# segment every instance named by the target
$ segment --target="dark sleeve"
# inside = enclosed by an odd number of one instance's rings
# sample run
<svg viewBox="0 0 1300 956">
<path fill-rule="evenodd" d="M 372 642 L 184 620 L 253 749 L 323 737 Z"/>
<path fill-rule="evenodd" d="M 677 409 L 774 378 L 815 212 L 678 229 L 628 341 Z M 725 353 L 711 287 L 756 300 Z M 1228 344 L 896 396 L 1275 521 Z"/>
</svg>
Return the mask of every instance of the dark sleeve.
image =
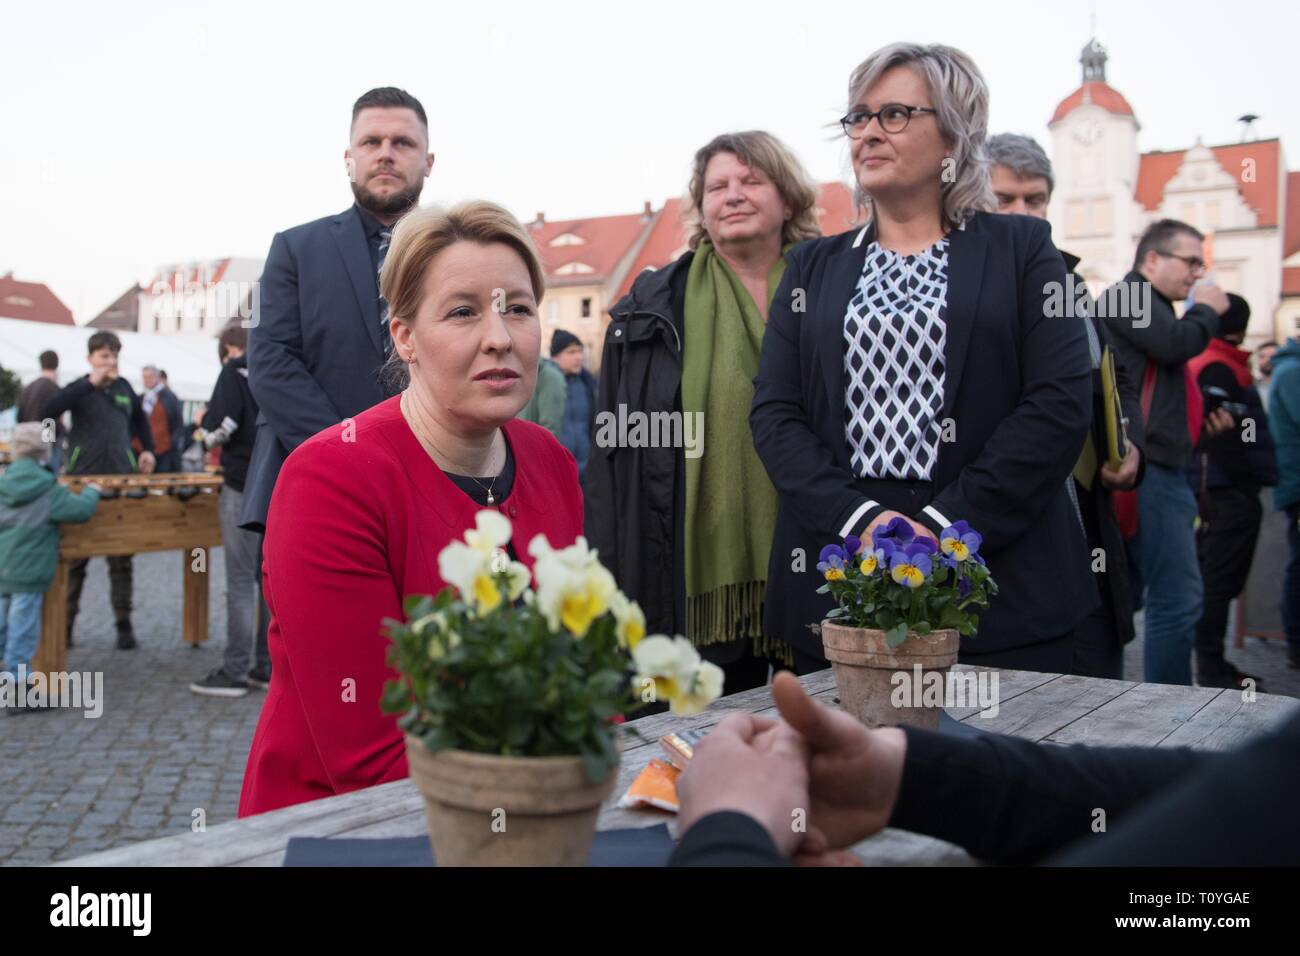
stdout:
<svg viewBox="0 0 1300 956">
<path fill-rule="evenodd" d="M 1045 223 L 1035 223 L 1019 285 L 1020 397 L 1012 412 L 1000 421 L 979 453 L 964 465 L 954 481 L 937 492 L 931 507 L 914 517 L 938 535 L 945 525 L 932 514 L 936 511 L 949 521 L 964 519 L 980 531 L 990 552 L 1003 549 L 1037 526 L 1040 516 L 1071 473 L 1092 422 L 1092 373 L 1086 328 L 1078 319 L 1052 315 L 1047 305 L 1048 290 L 1065 286 L 1066 276 L 1063 260 L 1050 240 L 1050 230 Z M 977 339 L 970 347 L 981 347 Z"/>
<path fill-rule="evenodd" d="M 154 452 L 153 436 L 148 417 L 144 412 L 140 399 L 124 379 L 119 379 L 125 386 L 131 401 L 132 410 L 131 417 L 135 436 L 140 441 L 143 451 Z"/>
<path fill-rule="evenodd" d="M 595 441 L 594 422 L 601 411 L 614 411 L 616 405 L 621 372 L 622 345 L 615 346 L 613 330 L 622 326 L 616 317 L 607 327 L 602 353 L 601 372 L 596 391 L 593 418 L 593 435 L 583 482 L 584 508 L 584 533 L 593 549 L 598 550 L 600 562 L 611 572 L 622 587 L 628 587 L 617 566 L 616 530 L 617 494 L 613 455 L 615 449 Z"/>
<path fill-rule="evenodd" d="M 1127 814 L 1119 825 L 1096 838 L 1076 843 L 1064 854 L 1048 862 L 1072 866 L 1295 866 L 1300 857 L 1300 828 L 1295 827 L 1295 794 L 1300 792 L 1300 716 L 1294 716 L 1282 726 L 1229 753 L 1220 754 L 1182 775 L 1178 782 Z"/>
<path fill-rule="evenodd" d="M 808 320 L 811 312 L 794 312 L 794 292 L 804 288 L 801 256 L 788 254 L 786 271 L 771 303 L 755 381 L 755 395 L 749 418 L 755 449 L 785 506 L 790 508 L 804 527 L 842 535 L 862 530 L 883 509 L 855 489 L 853 474 L 836 463 L 832 450 L 818 436 L 804 406 L 799 344 L 800 320 Z M 813 289 L 799 301 L 809 303 L 817 297 Z"/>
<path fill-rule="evenodd" d="M 710 814 L 697 821 L 682 838 L 668 861 L 669 866 L 677 867 L 696 866 L 719 867 L 761 866 L 782 866 L 788 864 L 777 851 L 771 837 L 763 826 L 754 819 L 740 812 L 724 811 Z"/>
<path fill-rule="evenodd" d="M 327 427 L 338 423 L 343 417 L 307 369 L 304 360 L 298 288 L 298 266 L 282 233 L 273 240 L 260 282 L 260 304 L 256 325 L 250 329 L 248 357 L 249 383 L 260 410 L 286 451 L 291 451 L 308 438 Z"/>
<path fill-rule="evenodd" d="M 78 401 L 94 392 L 94 388 L 91 384 L 88 377 L 83 376 L 67 385 L 50 398 L 45 405 L 43 417 L 57 418 L 74 407 Z"/>
<path fill-rule="evenodd" d="M 168 390 L 164 407 L 166 412 L 169 434 L 175 435 L 182 426 L 182 406 L 176 395 Z"/>
<path fill-rule="evenodd" d="M 1094 831 L 1097 819 L 1103 819 L 1108 833 L 1129 816 L 1139 804 L 1201 769 L 1221 768 L 1227 755 L 1179 748 L 1108 748 L 1043 744 L 995 734 L 972 737 L 956 737 L 906 727 L 907 745 L 903 776 L 891 826 L 947 840 L 962 847 L 980 859 L 1003 864 L 1035 863 L 1077 840 L 1105 835 Z"/>
<path fill-rule="evenodd" d="M 204 431 L 213 431 L 220 427 L 223 420 L 228 417 L 237 422 L 241 421 L 243 398 L 242 393 L 233 377 L 239 373 L 226 366 L 220 372 L 200 425 Z"/>
<path fill-rule="evenodd" d="M 1219 319 L 1217 313 L 1207 305 L 1198 304 L 1187 310 L 1182 319 L 1177 319 L 1172 312 L 1152 307 L 1136 319 L 1131 316 L 1109 315 L 1108 324 L 1117 337 L 1126 341 L 1150 359 L 1162 365 L 1178 365 L 1201 353 L 1219 329 Z"/>
</svg>

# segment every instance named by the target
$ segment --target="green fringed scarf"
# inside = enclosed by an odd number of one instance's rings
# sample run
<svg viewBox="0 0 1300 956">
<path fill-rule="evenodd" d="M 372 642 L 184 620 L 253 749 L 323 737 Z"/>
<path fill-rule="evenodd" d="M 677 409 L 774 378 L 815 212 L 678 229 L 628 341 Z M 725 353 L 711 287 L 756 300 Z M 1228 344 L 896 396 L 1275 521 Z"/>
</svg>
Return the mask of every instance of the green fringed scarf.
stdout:
<svg viewBox="0 0 1300 956">
<path fill-rule="evenodd" d="M 703 412 L 703 455 L 686 459 L 685 551 L 686 557 L 687 636 L 698 648 L 747 636 L 753 639 L 755 653 L 793 663 L 788 643 L 762 633 L 762 607 L 778 497 L 755 451 L 748 423 L 765 324 L 748 290 L 707 240 L 701 242 L 689 268 L 685 297 L 685 334 L 681 408 L 687 414 Z M 768 305 L 786 268 L 784 255 L 768 274 Z"/>
</svg>

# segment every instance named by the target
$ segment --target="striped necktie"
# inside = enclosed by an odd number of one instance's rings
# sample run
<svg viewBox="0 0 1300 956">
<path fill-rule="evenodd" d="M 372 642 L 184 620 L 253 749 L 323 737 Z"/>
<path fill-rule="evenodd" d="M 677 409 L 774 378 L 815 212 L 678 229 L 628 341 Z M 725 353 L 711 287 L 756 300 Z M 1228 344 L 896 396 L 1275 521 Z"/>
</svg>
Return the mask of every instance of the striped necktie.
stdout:
<svg viewBox="0 0 1300 956">
<path fill-rule="evenodd" d="M 381 293 L 379 297 L 380 334 L 384 355 L 386 359 L 391 351 L 391 337 L 388 330 L 389 318 L 388 304 Z M 385 229 L 380 231 L 380 244 L 378 250 L 378 269 L 381 274 L 391 239 L 391 230 Z"/>
</svg>

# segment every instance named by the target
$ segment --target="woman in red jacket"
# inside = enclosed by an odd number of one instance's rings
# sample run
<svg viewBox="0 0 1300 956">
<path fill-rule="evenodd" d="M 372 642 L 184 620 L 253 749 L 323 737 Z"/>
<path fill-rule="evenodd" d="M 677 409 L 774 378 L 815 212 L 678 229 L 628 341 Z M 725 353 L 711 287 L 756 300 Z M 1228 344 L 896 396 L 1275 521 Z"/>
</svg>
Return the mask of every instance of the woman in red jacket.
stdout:
<svg viewBox="0 0 1300 956">
<path fill-rule="evenodd" d="M 380 633 L 384 617 L 401 619 L 404 596 L 439 592 L 438 554 L 449 541 L 461 538 L 482 508 L 498 509 L 512 520 L 516 545 L 543 532 L 554 548 L 570 545 L 582 532 L 582 501 L 574 459 L 546 429 L 514 418 L 533 393 L 540 349 L 538 306 L 545 290 L 542 268 L 525 230 L 508 212 L 487 202 L 472 202 L 448 210 L 419 208 L 398 223 L 382 270 L 381 291 L 389 304 L 394 368 L 408 381 L 403 393 L 312 437 L 289 456 L 275 486 L 265 542 L 264 589 L 273 616 L 269 634 L 273 676 L 252 745 L 238 813 L 245 816 L 407 777 L 404 743 L 394 717 L 380 713 L 381 687 L 396 674 L 386 663 L 387 638 Z M 511 555 L 531 567 L 532 559 L 521 545 Z"/>
</svg>

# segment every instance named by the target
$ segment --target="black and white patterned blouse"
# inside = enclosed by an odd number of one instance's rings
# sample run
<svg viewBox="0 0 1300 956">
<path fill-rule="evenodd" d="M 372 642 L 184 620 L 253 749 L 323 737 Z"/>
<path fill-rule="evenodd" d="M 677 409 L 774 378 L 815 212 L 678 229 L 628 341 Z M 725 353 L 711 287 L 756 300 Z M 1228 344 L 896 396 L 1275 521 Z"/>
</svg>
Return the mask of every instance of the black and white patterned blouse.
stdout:
<svg viewBox="0 0 1300 956">
<path fill-rule="evenodd" d="M 856 477 L 898 480 L 930 480 L 938 454 L 945 379 L 944 359 L 947 297 L 948 241 L 947 237 L 917 255 L 902 255 L 872 242 L 866 252 L 864 269 L 844 317 L 844 361 L 847 381 L 845 433 Z"/>
</svg>

